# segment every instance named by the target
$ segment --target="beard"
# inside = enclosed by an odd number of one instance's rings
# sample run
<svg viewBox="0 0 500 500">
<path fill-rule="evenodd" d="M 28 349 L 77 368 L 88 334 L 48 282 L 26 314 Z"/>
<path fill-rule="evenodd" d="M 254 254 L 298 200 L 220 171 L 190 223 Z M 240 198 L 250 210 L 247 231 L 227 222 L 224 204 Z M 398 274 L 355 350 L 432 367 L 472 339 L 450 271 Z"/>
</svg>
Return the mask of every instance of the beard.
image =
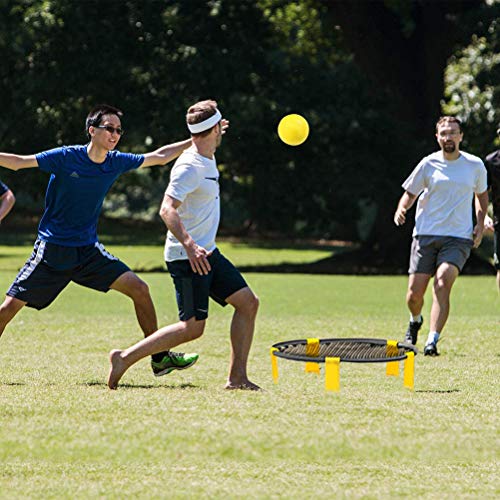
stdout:
<svg viewBox="0 0 500 500">
<path fill-rule="evenodd" d="M 456 151 L 456 147 L 455 143 L 445 143 L 443 146 L 443 151 L 447 153 L 452 153 Z"/>
</svg>

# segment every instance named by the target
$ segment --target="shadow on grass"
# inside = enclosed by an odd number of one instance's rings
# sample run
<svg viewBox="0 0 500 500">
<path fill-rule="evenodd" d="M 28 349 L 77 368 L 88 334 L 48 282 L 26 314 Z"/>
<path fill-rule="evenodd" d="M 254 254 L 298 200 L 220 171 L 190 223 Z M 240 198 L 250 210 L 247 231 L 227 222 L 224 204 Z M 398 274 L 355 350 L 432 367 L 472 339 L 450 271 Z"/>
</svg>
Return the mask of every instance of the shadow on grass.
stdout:
<svg viewBox="0 0 500 500">
<path fill-rule="evenodd" d="M 269 265 L 257 265 L 237 266 L 241 272 L 288 274 L 298 273 L 303 274 L 318 274 L 329 275 L 333 274 L 346 275 L 407 275 L 408 257 L 404 254 L 394 256 L 389 259 L 382 259 L 378 260 L 367 254 L 366 250 L 359 248 L 341 248 L 340 251 L 334 252 L 331 256 L 309 263 L 284 263 Z M 473 253 L 462 270 L 462 275 L 494 275 L 495 271 L 493 265 L 479 256 Z"/>
<path fill-rule="evenodd" d="M 218 239 L 232 244 L 237 247 L 239 245 L 249 248 L 254 248 L 274 250 L 285 250 L 289 249 L 302 250 L 329 250 L 333 253 L 338 253 L 342 251 L 348 251 L 356 248 L 360 245 L 349 241 L 318 239 L 303 239 L 276 237 L 272 238 L 260 237 L 235 237 L 228 235 L 219 235 Z"/>
<path fill-rule="evenodd" d="M 186 383 L 175 385 L 162 385 L 146 384 L 142 384 L 120 383 L 118 386 L 118 390 L 121 389 L 198 389 L 198 386 L 194 385 L 190 383 Z M 107 384 L 104 382 L 93 381 L 79 384 L 77 385 L 88 386 L 102 386 L 107 388 Z"/>
<path fill-rule="evenodd" d="M 462 391 L 459 389 L 439 390 L 440 389 L 436 390 L 415 390 L 416 393 L 429 393 L 442 394 L 455 393 L 459 393 Z"/>
<path fill-rule="evenodd" d="M 23 386 L 27 385 L 26 383 L 16 382 L 0 382 L 0 386 Z"/>
</svg>

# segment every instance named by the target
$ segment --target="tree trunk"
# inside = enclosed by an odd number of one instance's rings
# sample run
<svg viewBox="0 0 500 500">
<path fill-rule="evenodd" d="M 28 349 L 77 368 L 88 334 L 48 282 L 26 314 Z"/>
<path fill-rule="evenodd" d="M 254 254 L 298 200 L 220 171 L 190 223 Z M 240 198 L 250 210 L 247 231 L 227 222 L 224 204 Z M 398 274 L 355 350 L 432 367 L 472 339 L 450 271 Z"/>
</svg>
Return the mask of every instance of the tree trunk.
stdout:
<svg viewBox="0 0 500 500">
<path fill-rule="evenodd" d="M 409 253 L 409 243 L 413 220 L 409 220 L 403 228 L 397 228 L 392 221 L 397 202 L 402 193 L 398 188 L 421 157 L 431 152 L 434 141 L 434 125 L 440 115 L 441 100 L 444 92 L 444 73 L 446 65 L 456 43 L 460 40 L 467 42 L 470 36 L 463 28 L 466 23 L 460 23 L 464 14 L 484 4 L 483 0 L 470 0 L 465 2 L 424 0 L 415 1 L 403 0 L 399 3 L 379 1 L 332 0 L 326 3 L 333 23 L 341 28 L 346 44 L 354 54 L 355 61 L 373 82 L 376 92 L 386 92 L 395 102 L 394 126 L 409 130 L 407 158 L 402 158 L 400 178 L 394 178 L 394 191 L 382 192 L 376 201 L 378 208 L 377 216 L 369 237 L 361 251 L 370 267 L 399 270 L 406 267 Z"/>
</svg>

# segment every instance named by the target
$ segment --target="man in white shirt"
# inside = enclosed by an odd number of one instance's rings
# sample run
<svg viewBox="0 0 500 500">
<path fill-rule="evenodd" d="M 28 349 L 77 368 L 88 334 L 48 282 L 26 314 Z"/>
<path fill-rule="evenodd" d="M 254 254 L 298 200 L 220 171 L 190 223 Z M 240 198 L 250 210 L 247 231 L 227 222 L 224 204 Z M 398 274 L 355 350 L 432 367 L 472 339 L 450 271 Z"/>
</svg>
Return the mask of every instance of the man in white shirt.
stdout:
<svg viewBox="0 0 500 500">
<path fill-rule="evenodd" d="M 141 341 L 128 349 L 111 351 L 110 356 L 111 367 L 108 379 L 108 386 L 115 390 L 119 380 L 131 365 L 148 355 L 167 350 L 165 346 L 173 347 L 200 337 L 204 331 L 209 305 L 209 297 L 223 306 L 230 304 L 235 308 L 231 325 L 231 358 L 226 389 L 242 389 L 259 390 L 258 386 L 249 380 L 247 374 L 247 362 L 252 340 L 259 301 L 234 265 L 219 252 L 215 242 L 220 216 L 219 175 L 214 154 L 221 141 L 227 122 L 223 120 L 215 101 L 208 100 L 197 103 L 189 108 L 186 116 L 193 143 L 177 160 L 172 170 L 170 181 L 164 196 L 160 214 L 168 229 L 165 247 L 165 260 L 175 286 L 179 311 L 179 322 L 162 328 L 147 338 L 147 342 Z"/>
<path fill-rule="evenodd" d="M 426 157 L 421 161 L 402 185 L 405 191 L 399 202 L 394 218 L 395 225 L 405 224 L 407 212 L 418 198 L 410 260 L 408 290 L 406 300 L 411 315 L 404 341 L 415 345 L 423 320 L 421 313 L 424 301 L 424 295 L 430 279 L 434 274 L 433 297 L 430 321 L 430 330 L 424 349 L 424 355 L 438 356 L 437 343 L 448 318 L 450 305 L 449 300 L 452 287 L 470 254 L 471 248 L 480 246 L 484 227 L 484 219 L 488 208 L 487 173 L 481 158 L 460 151 L 459 146 L 463 138 L 460 120 L 454 117 L 444 116 L 436 123 L 436 137 L 441 150 Z M 475 196 L 476 224 L 473 228 L 471 203 Z"/>
</svg>

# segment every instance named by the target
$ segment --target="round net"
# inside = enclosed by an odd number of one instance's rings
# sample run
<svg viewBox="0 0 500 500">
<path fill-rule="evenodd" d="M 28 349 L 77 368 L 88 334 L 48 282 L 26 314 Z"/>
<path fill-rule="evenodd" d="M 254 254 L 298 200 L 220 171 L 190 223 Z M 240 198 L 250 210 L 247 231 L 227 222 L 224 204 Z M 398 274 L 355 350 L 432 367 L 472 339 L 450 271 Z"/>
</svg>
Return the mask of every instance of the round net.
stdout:
<svg viewBox="0 0 500 500">
<path fill-rule="evenodd" d="M 316 341 L 311 343 L 311 339 L 294 340 L 279 342 L 273 345 L 274 350 L 274 355 L 282 358 L 300 361 L 311 362 L 324 362 L 326 358 L 340 358 L 340 362 L 355 362 L 359 363 L 368 362 L 387 362 L 403 360 L 407 358 L 407 353 L 411 351 L 417 354 L 417 350 L 415 346 L 404 343 L 390 343 L 386 340 L 382 339 L 348 338 L 333 338 L 331 339 L 312 339 Z"/>
</svg>

